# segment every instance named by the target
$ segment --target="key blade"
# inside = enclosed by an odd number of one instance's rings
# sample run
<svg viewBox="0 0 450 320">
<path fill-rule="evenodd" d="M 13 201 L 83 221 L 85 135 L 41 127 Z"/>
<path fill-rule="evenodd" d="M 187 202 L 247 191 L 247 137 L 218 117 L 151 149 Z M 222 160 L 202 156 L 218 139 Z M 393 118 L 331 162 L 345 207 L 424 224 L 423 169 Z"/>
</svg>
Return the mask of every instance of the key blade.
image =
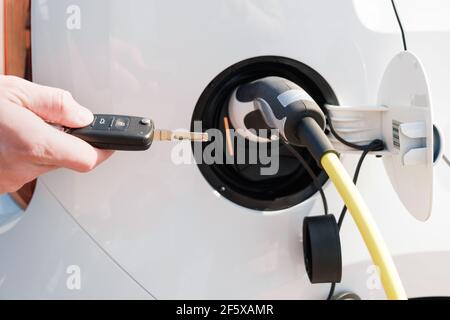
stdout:
<svg viewBox="0 0 450 320">
<path fill-rule="evenodd" d="M 154 132 L 153 141 L 171 141 L 172 139 L 172 131 L 168 130 L 161 130 L 155 129 Z"/>
<path fill-rule="evenodd" d="M 154 136 L 153 140 L 160 141 L 184 140 L 195 141 L 202 141 L 204 142 L 209 140 L 208 133 L 192 132 L 173 131 L 169 130 L 160 130 L 156 129 L 154 132 Z"/>
<path fill-rule="evenodd" d="M 172 135 L 173 140 L 180 140 L 199 141 L 208 141 L 208 135 L 207 133 L 191 132 L 173 132 L 173 137 Z"/>
</svg>

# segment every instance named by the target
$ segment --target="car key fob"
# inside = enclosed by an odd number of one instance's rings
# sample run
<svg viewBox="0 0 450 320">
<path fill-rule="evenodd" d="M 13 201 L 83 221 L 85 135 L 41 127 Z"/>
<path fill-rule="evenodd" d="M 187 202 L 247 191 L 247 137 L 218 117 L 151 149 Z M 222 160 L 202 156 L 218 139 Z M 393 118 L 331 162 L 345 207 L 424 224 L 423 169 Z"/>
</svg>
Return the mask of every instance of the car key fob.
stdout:
<svg viewBox="0 0 450 320">
<path fill-rule="evenodd" d="M 92 123 L 88 126 L 81 128 L 66 128 L 65 132 L 73 135 L 87 142 L 93 146 L 100 149 L 119 150 L 134 150 L 132 151 L 146 150 L 151 146 L 154 134 L 154 125 L 153 121 L 147 118 L 121 115 L 101 114 L 96 114 Z"/>
</svg>

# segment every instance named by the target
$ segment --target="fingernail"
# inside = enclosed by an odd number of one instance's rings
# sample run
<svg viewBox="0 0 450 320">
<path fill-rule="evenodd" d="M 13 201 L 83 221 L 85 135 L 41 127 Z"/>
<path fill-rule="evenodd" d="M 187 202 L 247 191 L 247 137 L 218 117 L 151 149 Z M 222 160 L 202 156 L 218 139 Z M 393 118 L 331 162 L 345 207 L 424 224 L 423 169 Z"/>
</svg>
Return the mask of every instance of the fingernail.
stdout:
<svg viewBox="0 0 450 320">
<path fill-rule="evenodd" d="M 93 122 L 94 117 L 91 111 L 83 107 L 80 107 L 78 110 L 78 119 L 81 125 L 88 125 Z"/>
</svg>

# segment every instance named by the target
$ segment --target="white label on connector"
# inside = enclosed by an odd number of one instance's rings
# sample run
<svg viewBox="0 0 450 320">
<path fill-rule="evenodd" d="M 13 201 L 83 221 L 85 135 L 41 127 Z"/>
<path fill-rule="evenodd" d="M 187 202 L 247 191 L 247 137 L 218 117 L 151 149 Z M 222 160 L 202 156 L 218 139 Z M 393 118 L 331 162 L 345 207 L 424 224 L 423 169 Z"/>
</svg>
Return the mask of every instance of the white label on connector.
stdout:
<svg viewBox="0 0 450 320">
<path fill-rule="evenodd" d="M 301 100 L 311 100 L 311 99 L 307 93 L 297 89 L 291 89 L 280 94 L 277 98 L 280 103 L 285 107 L 294 102 Z"/>
</svg>

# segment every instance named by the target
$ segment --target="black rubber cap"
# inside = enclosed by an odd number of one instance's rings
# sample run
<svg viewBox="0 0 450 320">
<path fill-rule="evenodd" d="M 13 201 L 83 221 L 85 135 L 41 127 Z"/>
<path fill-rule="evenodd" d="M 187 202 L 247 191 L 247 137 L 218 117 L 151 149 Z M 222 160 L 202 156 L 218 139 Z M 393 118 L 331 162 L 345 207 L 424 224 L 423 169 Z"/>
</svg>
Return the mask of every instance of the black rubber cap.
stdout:
<svg viewBox="0 0 450 320">
<path fill-rule="evenodd" d="M 305 217 L 303 223 L 303 240 L 304 258 L 306 270 L 311 283 L 337 283 L 341 282 L 342 270 L 341 245 L 340 244 L 339 229 L 334 215 L 328 213 L 328 215 Z"/>
</svg>

